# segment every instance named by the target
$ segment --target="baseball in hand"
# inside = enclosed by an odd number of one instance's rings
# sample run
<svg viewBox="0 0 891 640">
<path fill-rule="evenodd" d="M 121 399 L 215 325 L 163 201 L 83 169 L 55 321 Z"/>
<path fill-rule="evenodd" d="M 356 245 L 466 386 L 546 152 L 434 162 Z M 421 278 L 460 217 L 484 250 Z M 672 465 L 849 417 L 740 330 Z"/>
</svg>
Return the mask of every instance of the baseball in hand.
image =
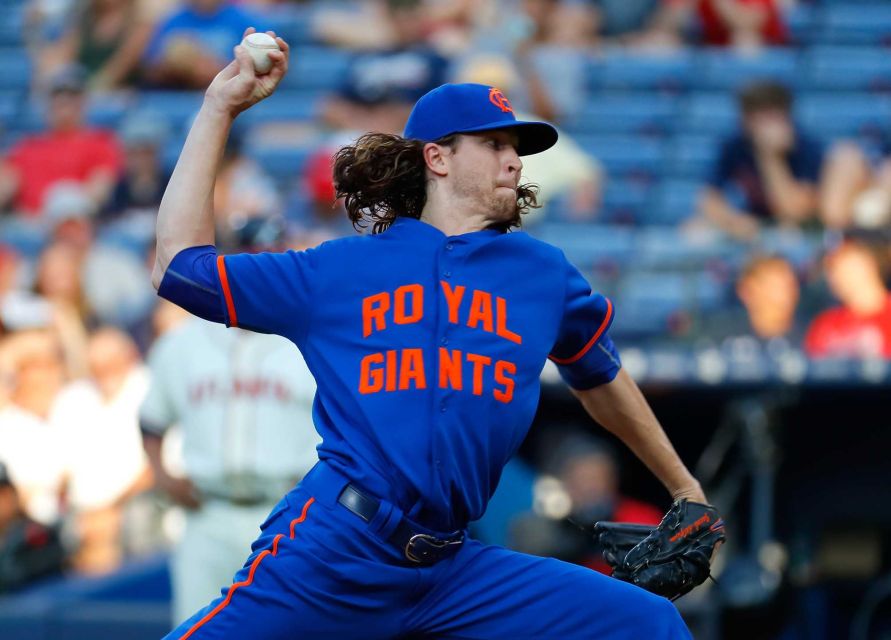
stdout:
<svg viewBox="0 0 891 640">
<path fill-rule="evenodd" d="M 272 51 L 279 51 L 280 49 L 275 39 L 269 35 L 265 33 L 256 32 L 248 35 L 243 39 L 242 44 L 251 56 L 255 70 L 258 75 L 262 75 L 268 73 L 272 67 L 272 61 L 267 54 Z"/>
</svg>

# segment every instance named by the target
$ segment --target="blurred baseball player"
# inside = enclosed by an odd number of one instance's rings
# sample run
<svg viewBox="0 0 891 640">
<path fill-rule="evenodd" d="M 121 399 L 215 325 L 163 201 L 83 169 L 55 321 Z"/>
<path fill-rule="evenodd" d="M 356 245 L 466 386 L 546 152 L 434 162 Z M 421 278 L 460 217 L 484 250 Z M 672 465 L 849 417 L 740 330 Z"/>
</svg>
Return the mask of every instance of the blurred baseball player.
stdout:
<svg viewBox="0 0 891 640">
<path fill-rule="evenodd" d="M 236 46 L 236 59 L 211 83 L 165 194 L 157 222 L 158 249 L 153 281 L 163 296 L 214 322 L 286 336 L 300 348 L 318 384 L 313 414 L 320 435 L 319 464 L 268 514 L 249 558 L 226 593 L 183 623 L 169 638 L 634 638 L 690 638 L 677 610 L 664 598 L 582 567 L 485 545 L 465 536 L 466 523 L 481 516 L 506 464 L 525 436 L 538 403 L 540 371 L 550 357 L 591 415 L 630 446 L 675 497 L 705 502 L 701 488 L 679 459 L 636 385 L 622 369 L 607 331 L 615 313 L 609 300 L 594 293 L 558 249 L 509 229 L 518 226 L 520 213 L 535 203 L 535 192 L 520 182 L 523 155 L 544 151 L 557 140 L 549 124 L 516 121 L 508 99 L 493 86 L 445 84 L 418 100 L 403 135 L 369 134 L 337 153 L 334 178 L 353 222 L 370 221 L 374 233 L 331 241 L 309 251 L 217 256 L 208 202 L 216 163 L 235 115 L 272 94 L 288 67 L 288 47 L 281 39 L 271 74 L 256 77 L 248 53 Z"/>
<path fill-rule="evenodd" d="M 139 413 L 143 440 L 158 486 L 186 511 L 186 525 L 172 555 L 173 617 L 177 623 L 216 597 L 242 564 L 263 519 L 282 496 L 317 462 L 318 435 L 313 427 L 311 409 L 316 384 L 297 349 L 281 337 L 229 329 L 195 317 L 162 336 L 150 351 L 151 386 Z M 282 231 L 271 219 L 251 219 L 236 236 L 243 251 L 272 246 Z M 182 437 L 184 477 L 167 468 L 162 453 L 162 439 L 172 425 L 179 425 Z"/>
</svg>

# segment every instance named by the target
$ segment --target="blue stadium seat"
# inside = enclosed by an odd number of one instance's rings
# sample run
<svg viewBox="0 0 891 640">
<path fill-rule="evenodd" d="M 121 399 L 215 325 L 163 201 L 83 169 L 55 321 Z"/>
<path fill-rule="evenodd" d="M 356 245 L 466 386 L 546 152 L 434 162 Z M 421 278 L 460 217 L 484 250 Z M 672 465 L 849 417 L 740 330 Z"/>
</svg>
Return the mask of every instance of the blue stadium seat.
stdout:
<svg viewBox="0 0 891 640">
<path fill-rule="evenodd" d="M 828 44 L 847 44 L 878 45 L 891 43 L 891 6 L 887 3 L 846 3 L 832 3 L 824 9 L 822 27 L 819 32 L 819 41 Z"/>
<path fill-rule="evenodd" d="M 784 18 L 791 42 L 796 45 L 801 46 L 808 45 L 814 42 L 818 26 L 822 19 L 822 7 L 799 3 L 784 9 Z"/>
<path fill-rule="evenodd" d="M 22 106 L 23 96 L 20 91 L 10 90 L 0 91 L 0 125 L 2 125 L 2 130 L 6 130 L 11 122 L 16 119 Z"/>
<path fill-rule="evenodd" d="M 313 39 L 312 28 L 312 7 L 303 5 L 277 3 L 271 7 L 261 8 L 258 12 L 260 21 L 256 28 L 263 31 L 271 30 L 284 39 L 292 48 L 299 45 L 311 43 Z"/>
<path fill-rule="evenodd" d="M 640 229 L 636 236 L 637 258 L 635 262 L 641 269 L 650 271 L 663 270 L 681 270 L 692 271 L 697 274 L 704 274 L 707 266 L 717 263 L 735 264 L 748 253 L 750 248 L 739 243 L 727 240 L 721 233 L 702 230 L 696 233 L 687 232 L 675 227 L 663 227 L 654 226 Z M 701 304 L 712 304 L 716 295 L 720 299 L 720 295 L 713 287 L 714 281 L 709 275 L 704 282 L 696 285 L 703 288 Z"/>
<path fill-rule="evenodd" d="M 651 135 L 665 135 L 672 132 L 677 121 L 678 99 L 672 96 L 645 94 L 608 95 L 585 102 L 572 126 L 572 130 L 579 132 L 629 133 Z"/>
<path fill-rule="evenodd" d="M 332 90 L 342 86 L 352 55 L 348 52 L 331 47 L 319 46 L 298 46 L 293 49 L 289 71 L 282 82 L 282 88 L 295 89 Z"/>
<path fill-rule="evenodd" d="M 317 115 L 322 94 L 317 92 L 301 91 L 281 91 L 245 112 L 239 119 L 244 123 L 250 125 L 260 124 L 270 122 L 305 121 L 313 120 Z"/>
<path fill-rule="evenodd" d="M 558 247 L 564 251 L 571 262 L 580 268 L 585 269 L 592 266 L 613 266 L 618 267 L 626 264 L 635 257 L 634 238 L 635 232 L 631 228 L 608 225 L 557 223 L 547 221 L 535 227 L 533 234 L 537 237 Z"/>
<path fill-rule="evenodd" d="M 673 179 L 665 179 L 655 191 L 653 197 L 645 210 L 646 214 L 642 221 L 644 224 L 676 226 L 693 216 L 697 209 L 697 202 L 703 187 L 703 182 L 699 180 Z"/>
<path fill-rule="evenodd" d="M 724 136 L 729 135 L 735 131 L 739 124 L 739 111 L 735 96 L 726 92 L 695 92 L 688 96 L 680 111 L 678 130 L 687 133 L 705 134 L 715 136 Z"/>
<path fill-rule="evenodd" d="M 668 154 L 668 160 L 664 167 L 665 174 L 677 178 L 704 180 L 709 176 L 717 161 L 720 151 L 722 139 L 716 136 L 696 135 L 680 135 L 675 137 L 670 146 Z"/>
<path fill-rule="evenodd" d="M 827 95 L 817 94 L 805 95 L 798 99 L 795 110 L 797 119 L 810 133 L 825 140 L 831 140 L 841 136 L 861 136 L 880 135 L 888 130 L 891 125 L 891 98 L 859 93 L 844 94 L 834 93 Z"/>
<path fill-rule="evenodd" d="M 813 48 L 805 54 L 805 66 L 808 86 L 813 89 L 834 90 L 886 91 L 891 90 L 891 58 L 886 51 L 871 47 L 823 47 Z"/>
<path fill-rule="evenodd" d="M 616 178 L 608 178 L 606 182 L 601 211 L 597 219 L 605 222 L 614 223 L 625 223 L 638 222 L 646 213 L 646 208 L 653 191 L 653 185 L 647 181 Z"/>
<path fill-rule="evenodd" d="M 138 108 L 163 114 L 168 118 L 171 125 L 175 130 L 183 129 L 188 125 L 197 113 L 203 101 L 203 92 L 181 91 L 143 91 L 139 97 Z"/>
<path fill-rule="evenodd" d="M 25 90 L 29 89 L 32 70 L 32 64 L 26 52 L 23 48 L 4 48 L 0 50 L 0 90 Z"/>
<path fill-rule="evenodd" d="M 660 173 L 664 166 L 666 146 L 663 142 L 640 136 L 602 135 L 577 135 L 576 142 L 585 150 L 601 161 L 610 177 L 629 176 L 650 179 Z"/>
<path fill-rule="evenodd" d="M 689 86 L 695 73 L 693 56 L 687 52 L 680 52 L 669 55 L 651 55 L 621 51 L 612 51 L 602 58 L 593 61 L 589 71 L 589 77 L 592 89 L 655 90 L 672 93 L 680 92 Z"/>
<path fill-rule="evenodd" d="M 244 154 L 255 160 L 271 178 L 280 184 L 290 181 L 299 176 L 307 159 L 315 149 L 315 145 L 299 146 L 272 146 L 247 144 L 244 149 Z"/>
<path fill-rule="evenodd" d="M 723 49 L 706 49 L 699 52 L 700 72 L 694 76 L 696 86 L 705 89 L 713 89 L 736 90 L 754 81 L 768 79 L 778 81 L 790 87 L 797 86 L 800 73 L 798 52 L 786 49 L 767 49 L 756 55 L 746 55 Z"/>
<path fill-rule="evenodd" d="M 132 108 L 131 100 L 116 94 L 110 96 L 102 95 L 90 100 L 87 106 L 86 118 L 88 123 L 92 126 L 111 129 L 117 129 L 119 125 L 125 116 Z"/>
<path fill-rule="evenodd" d="M 3 3 L 3 18 L 0 22 L 0 42 L 3 42 L 5 47 L 20 47 L 24 45 L 24 37 L 25 31 L 24 26 L 25 2 L 11 3 L 7 1 Z"/>
</svg>

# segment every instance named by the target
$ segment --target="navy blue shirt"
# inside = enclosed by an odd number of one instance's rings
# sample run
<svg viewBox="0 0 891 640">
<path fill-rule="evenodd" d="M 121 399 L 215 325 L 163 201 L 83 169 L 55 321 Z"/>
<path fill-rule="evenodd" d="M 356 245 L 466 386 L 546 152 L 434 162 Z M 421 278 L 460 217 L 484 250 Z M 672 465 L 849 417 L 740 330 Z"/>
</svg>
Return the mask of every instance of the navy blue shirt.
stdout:
<svg viewBox="0 0 891 640">
<path fill-rule="evenodd" d="M 389 103 L 400 103 L 413 104 L 425 94 L 445 82 L 449 61 L 428 47 L 409 47 L 380 52 L 363 53 L 353 58 L 347 71 L 344 83 L 340 89 L 340 95 L 350 101 L 371 105 Z"/>
<path fill-rule="evenodd" d="M 520 232 L 487 230 L 449 237 L 427 223 L 401 217 L 383 234 L 336 239 L 306 251 L 216 256 L 211 247 L 186 249 L 170 265 L 158 293 L 200 315 L 235 326 L 283 335 L 298 345 L 319 386 L 314 406 L 314 422 L 323 439 L 318 454 L 364 489 L 401 507 L 406 514 L 433 529 L 450 532 L 481 516 L 499 480 L 503 467 L 520 446 L 534 417 L 539 398 L 539 376 L 549 356 L 572 387 L 583 390 L 613 380 L 621 364 L 606 332 L 614 317 L 611 301 L 594 292 L 560 250 Z"/>
<path fill-rule="evenodd" d="M 759 172 L 752 143 L 744 134 L 740 133 L 724 141 L 720 153 L 718 162 L 708 182 L 714 188 L 724 192 L 736 206 L 762 219 L 773 219 L 775 215 L 768 202 L 762 178 Z M 796 130 L 796 143 L 786 159 L 791 173 L 797 180 L 816 185 L 819 179 L 823 156 L 823 149 L 820 143 Z"/>
</svg>

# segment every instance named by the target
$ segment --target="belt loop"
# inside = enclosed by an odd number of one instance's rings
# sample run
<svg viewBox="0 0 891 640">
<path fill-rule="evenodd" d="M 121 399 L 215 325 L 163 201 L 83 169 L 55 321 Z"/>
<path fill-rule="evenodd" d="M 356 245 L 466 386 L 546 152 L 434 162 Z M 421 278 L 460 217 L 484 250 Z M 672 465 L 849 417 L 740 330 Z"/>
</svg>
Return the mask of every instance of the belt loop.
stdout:
<svg viewBox="0 0 891 640">
<path fill-rule="evenodd" d="M 372 531 L 385 540 L 389 537 L 396 528 L 402 519 L 402 512 L 398 507 L 387 501 L 381 501 L 379 510 L 368 526 Z"/>
</svg>

